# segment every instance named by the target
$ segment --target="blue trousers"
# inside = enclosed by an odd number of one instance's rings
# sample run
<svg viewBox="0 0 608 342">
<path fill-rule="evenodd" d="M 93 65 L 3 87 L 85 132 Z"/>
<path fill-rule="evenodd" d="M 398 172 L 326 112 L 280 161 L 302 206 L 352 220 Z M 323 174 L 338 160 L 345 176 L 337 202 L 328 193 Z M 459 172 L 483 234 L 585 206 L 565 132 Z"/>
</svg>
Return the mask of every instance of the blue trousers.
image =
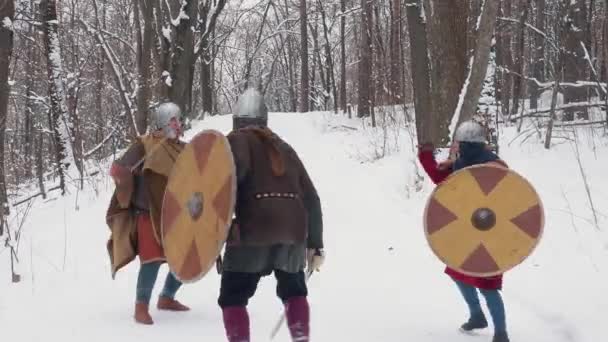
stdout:
<svg viewBox="0 0 608 342">
<path fill-rule="evenodd" d="M 161 262 L 154 262 L 150 263 L 142 264 L 139 271 L 137 283 L 136 300 L 139 303 L 144 303 L 148 304 L 151 298 L 153 288 L 157 278 Z M 173 299 L 179 288 L 181 287 L 182 283 L 174 277 L 170 271 L 167 275 L 163 289 L 161 293 L 161 297 L 167 297 Z"/>
<path fill-rule="evenodd" d="M 496 333 L 506 332 L 506 321 L 504 305 L 502 298 L 498 290 L 491 290 L 479 289 L 486 301 L 486 303 L 490 312 Z M 457 280 L 455 281 L 464 299 L 468 306 L 472 318 L 483 317 L 483 313 L 480 304 L 478 293 L 478 289 L 474 287 Z"/>
</svg>

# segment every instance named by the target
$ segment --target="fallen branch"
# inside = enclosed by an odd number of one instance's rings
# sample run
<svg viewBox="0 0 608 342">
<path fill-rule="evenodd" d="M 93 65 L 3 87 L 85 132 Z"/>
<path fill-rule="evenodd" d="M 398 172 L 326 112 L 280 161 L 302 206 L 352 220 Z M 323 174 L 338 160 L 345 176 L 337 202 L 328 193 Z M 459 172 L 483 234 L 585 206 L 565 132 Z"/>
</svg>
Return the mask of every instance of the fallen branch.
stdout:
<svg viewBox="0 0 608 342">
<path fill-rule="evenodd" d="M 501 66 L 497 68 L 497 70 L 522 78 L 534 84 L 541 90 L 545 90 L 553 87 L 555 81 L 545 82 L 541 82 L 536 78 L 523 75 L 517 72 L 513 71 Z M 599 86 L 602 87 L 606 87 L 606 83 L 597 82 L 593 81 L 585 81 L 579 80 L 575 82 L 560 82 L 560 88 L 580 88 L 589 87 L 594 88 Z"/>
<path fill-rule="evenodd" d="M 16 202 L 11 206 L 16 207 L 31 200 L 32 199 L 43 195 L 43 193 L 41 192 L 39 192 L 26 198 L 22 200 Z M 59 190 L 61 189 L 60 185 L 58 185 L 48 189 L 46 193 L 48 193 L 55 190 Z"/>
<path fill-rule="evenodd" d="M 562 105 L 555 108 L 555 111 L 558 111 L 566 109 L 577 108 L 584 108 L 601 107 L 607 104 L 604 102 L 573 102 L 566 104 Z M 551 106 L 548 108 L 537 109 L 532 111 L 528 110 L 519 115 L 513 117 L 508 121 L 514 122 L 518 119 L 524 117 L 529 117 L 535 114 L 541 114 L 550 113 L 552 110 Z"/>
<path fill-rule="evenodd" d="M 554 127 L 564 127 L 583 126 L 587 126 L 599 124 L 603 125 L 607 124 L 605 120 L 600 120 L 598 121 L 590 121 L 578 122 L 566 123 L 554 124 Z"/>
<path fill-rule="evenodd" d="M 536 27 L 526 22 L 525 26 L 532 30 L 534 32 L 542 37 L 549 43 L 551 47 L 557 51 L 559 51 L 560 50 L 558 46 L 555 41 L 547 36 L 547 34 Z M 519 20 L 518 19 L 503 17 L 498 17 L 497 19 L 501 21 L 517 24 L 519 24 Z"/>
<path fill-rule="evenodd" d="M 116 129 L 114 129 L 96 146 L 91 149 L 84 154 L 84 158 L 88 158 L 100 149 L 101 149 L 106 142 L 109 141 L 112 136 L 116 133 Z"/>
</svg>

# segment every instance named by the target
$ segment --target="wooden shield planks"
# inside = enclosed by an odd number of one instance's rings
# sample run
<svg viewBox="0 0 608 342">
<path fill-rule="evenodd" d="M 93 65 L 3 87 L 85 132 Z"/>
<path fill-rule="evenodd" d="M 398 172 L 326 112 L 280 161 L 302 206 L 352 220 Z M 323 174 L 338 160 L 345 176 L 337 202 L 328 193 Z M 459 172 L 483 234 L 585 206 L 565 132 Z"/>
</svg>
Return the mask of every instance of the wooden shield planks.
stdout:
<svg viewBox="0 0 608 342">
<path fill-rule="evenodd" d="M 233 158 L 229 143 L 223 134 L 214 130 L 206 130 L 196 135 L 186 146 L 179 156 L 170 175 L 163 201 L 161 224 L 163 245 L 168 264 L 177 279 L 185 283 L 194 282 L 202 278 L 213 266 L 227 238 L 232 218 L 236 195 L 236 172 Z"/>
<path fill-rule="evenodd" d="M 522 176 L 511 170 L 495 164 L 482 164 L 463 169 L 453 174 L 435 188 L 427 202 L 424 214 L 424 224 L 427 240 L 436 256 L 451 268 L 467 275 L 481 277 L 487 277 L 501 274 L 523 262 L 534 250 L 542 235 L 544 224 L 544 212 L 541 200 L 532 185 Z"/>
</svg>

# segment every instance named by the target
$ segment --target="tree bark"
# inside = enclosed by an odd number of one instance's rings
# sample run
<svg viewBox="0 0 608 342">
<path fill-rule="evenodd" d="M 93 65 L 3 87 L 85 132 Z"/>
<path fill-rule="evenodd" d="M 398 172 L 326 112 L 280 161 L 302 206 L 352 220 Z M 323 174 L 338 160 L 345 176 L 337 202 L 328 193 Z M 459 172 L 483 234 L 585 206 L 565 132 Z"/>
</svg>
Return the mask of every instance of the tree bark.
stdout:
<svg viewBox="0 0 608 342">
<path fill-rule="evenodd" d="M 359 50 L 360 48 L 360 57 L 358 69 L 359 82 L 358 89 L 358 105 L 357 116 L 361 118 L 371 116 L 372 73 L 372 69 L 373 65 L 372 60 L 372 54 L 373 50 L 372 45 L 372 4 L 367 0 L 361 0 L 361 31 Z"/>
<path fill-rule="evenodd" d="M 196 20 L 198 12 L 198 1 L 194 0 L 183 0 L 177 18 L 172 18 L 173 22 L 178 24 L 175 28 L 175 42 L 172 49 L 171 72 L 171 85 L 169 91 L 169 99 L 178 105 L 183 112 L 189 114 L 191 113 L 193 75 L 195 59 L 194 52 L 194 34 L 192 28 L 196 26 Z"/>
<path fill-rule="evenodd" d="M 341 17 L 340 18 L 340 50 L 341 55 L 340 70 L 340 108 L 342 112 L 346 112 L 347 108 L 346 71 L 346 46 L 345 42 L 346 28 L 346 17 L 345 13 L 346 9 L 346 0 L 340 0 Z"/>
<path fill-rule="evenodd" d="M 410 42 L 410 51 L 413 89 L 416 120 L 417 139 L 419 144 L 430 142 L 434 144 L 439 144 L 440 140 L 437 134 L 436 124 L 434 121 L 434 114 L 431 99 L 431 90 L 430 67 L 426 29 L 426 18 L 422 16 L 424 10 L 422 0 L 407 0 L 406 8 Z"/>
<path fill-rule="evenodd" d="M 532 0 L 524 0 L 526 1 L 520 18 L 518 32 L 519 35 L 518 40 L 517 55 L 515 69 L 519 76 L 515 76 L 514 83 L 514 90 L 513 113 L 517 113 L 519 110 L 520 100 L 524 98 L 525 88 L 524 70 L 525 58 L 525 38 L 526 26 L 525 26 L 528 16 Z"/>
<path fill-rule="evenodd" d="M 432 80 L 432 90 L 434 105 L 433 109 L 436 113 L 435 123 L 438 127 L 443 137 L 443 142 L 447 144 L 448 136 L 448 126 L 457 106 L 460 94 L 466 77 L 468 64 L 467 53 L 468 5 L 464 5 L 458 1 L 432 0 L 434 9 L 433 16 L 433 23 L 434 27 L 431 31 L 431 41 L 430 45 L 432 58 L 431 74 Z"/>
<path fill-rule="evenodd" d="M 6 179 L 4 163 L 5 157 L 5 135 L 8 110 L 8 104 L 10 88 L 9 83 L 9 70 L 13 48 L 13 22 L 15 14 L 15 4 L 13 0 L 5 0 L 0 6 L 0 232 L 4 231 L 4 218 L 8 213 L 6 190 Z"/>
<path fill-rule="evenodd" d="M 337 89 L 334 70 L 334 60 L 330 43 L 329 32 L 325 10 L 322 1 L 318 0 L 318 5 L 320 9 L 322 21 L 324 37 L 324 52 L 326 63 L 326 72 L 328 85 L 327 90 L 328 95 L 331 92 L 333 99 L 333 104 L 334 112 L 337 113 L 338 111 L 338 106 Z"/>
<path fill-rule="evenodd" d="M 545 80 L 544 74 L 545 64 L 544 60 L 545 52 L 545 45 L 543 37 L 539 34 L 535 35 L 533 59 L 533 77 L 540 82 L 544 82 Z M 541 32 L 545 32 L 545 0 L 536 0 L 536 26 Z M 536 83 L 532 82 L 530 90 L 531 91 L 530 98 L 530 108 L 534 109 L 538 108 L 538 99 L 540 95 L 540 90 Z"/>
<path fill-rule="evenodd" d="M 56 147 L 56 161 L 62 195 L 66 192 L 65 179 L 66 175 L 75 165 L 75 160 L 73 152 L 71 130 L 73 127 L 69 116 L 67 112 L 66 95 L 62 77 L 63 68 L 62 63 L 60 42 L 58 34 L 58 24 L 56 6 L 56 0 L 45 0 L 40 3 L 43 9 L 43 23 L 45 46 L 47 61 L 47 70 L 49 81 L 49 93 L 51 105 L 51 113 L 52 131 Z"/>
<path fill-rule="evenodd" d="M 138 132 L 145 132 L 147 128 L 150 102 L 152 93 L 151 90 L 152 53 L 153 45 L 153 0 L 134 0 L 135 7 L 137 47 L 137 64 L 138 78 L 136 124 Z M 141 27 L 142 20 L 138 19 L 143 17 L 143 31 Z"/>
<path fill-rule="evenodd" d="M 300 31 L 301 49 L 300 53 L 301 57 L 300 104 L 299 112 L 309 112 L 310 98 L 309 71 L 308 58 L 308 35 L 307 28 L 308 24 L 307 7 L 306 0 L 300 0 Z"/>
<path fill-rule="evenodd" d="M 584 58 L 584 50 L 581 45 L 585 40 L 583 27 L 586 19 L 585 14 L 585 1 L 581 0 L 572 0 L 566 4 L 566 14 L 563 23 L 563 33 L 562 37 L 566 52 L 564 55 L 564 82 L 575 82 L 582 79 L 586 73 L 586 64 Z M 564 90 L 564 103 L 577 102 L 582 102 L 587 98 L 585 89 L 576 87 L 569 87 Z M 572 121 L 575 117 L 578 119 L 588 119 L 589 117 L 587 108 L 577 108 L 565 110 L 563 121 Z"/>
<path fill-rule="evenodd" d="M 512 40 L 512 34 L 509 30 L 505 30 L 500 33 L 501 39 L 500 38 L 502 44 L 499 44 L 498 49 L 500 52 L 500 65 L 511 71 L 513 67 Z M 513 97 L 512 95 L 513 91 L 513 76 L 509 73 L 501 72 L 501 82 L 500 101 L 502 105 L 502 112 L 509 115 L 511 107 L 510 104 Z M 504 1 L 500 3 L 503 5 L 503 17 L 511 17 L 512 13 L 512 1 Z"/>
<path fill-rule="evenodd" d="M 391 17 L 390 40 L 390 80 L 391 104 L 399 104 L 403 102 L 402 96 L 403 92 L 403 88 L 401 82 L 403 72 L 402 67 L 402 61 L 403 59 L 401 47 L 402 18 L 401 13 L 401 0 L 391 0 Z"/>
<path fill-rule="evenodd" d="M 461 107 L 456 109 L 450 128 L 450 133 L 454 134 L 456 128 L 459 123 L 472 118 L 475 113 L 481 93 L 483 82 L 486 76 L 491 46 L 493 36 L 496 22 L 499 0 L 485 0 L 480 19 L 477 34 L 477 45 L 475 49 L 469 65 L 469 73 L 461 94 L 461 99 L 462 103 Z"/>
</svg>

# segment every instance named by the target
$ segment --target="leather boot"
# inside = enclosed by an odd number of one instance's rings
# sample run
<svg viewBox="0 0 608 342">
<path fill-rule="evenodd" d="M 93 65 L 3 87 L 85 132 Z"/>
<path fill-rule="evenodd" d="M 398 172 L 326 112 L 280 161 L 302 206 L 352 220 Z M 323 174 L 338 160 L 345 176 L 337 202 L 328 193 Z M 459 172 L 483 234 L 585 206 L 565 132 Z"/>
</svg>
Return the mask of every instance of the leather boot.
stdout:
<svg viewBox="0 0 608 342">
<path fill-rule="evenodd" d="M 496 332 L 493 338 L 492 342 L 510 342 L 508 335 L 506 332 Z"/>
<path fill-rule="evenodd" d="M 233 306 L 229 307 L 223 308 L 223 320 L 227 338 L 229 342 L 250 342 L 249 322 L 249 318 L 248 313 L 245 307 L 239 306 Z"/>
<path fill-rule="evenodd" d="M 481 314 L 475 315 L 470 317 L 468 321 L 464 323 L 461 327 L 461 330 L 465 332 L 470 332 L 477 329 L 483 329 L 488 327 L 488 322 L 482 312 Z"/>
<path fill-rule="evenodd" d="M 309 330 L 310 311 L 308 302 L 306 297 L 296 297 L 289 299 L 285 305 L 287 322 L 293 342 L 306 342 L 310 341 Z"/>
<path fill-rule="evenodd" d="M 191 309 L 190 308 L 182 304 L 176 300 L 172 298 L 160 296 L 158 300 L 157 307 L 159 310 L 176 311 L 188 311 Z"/>
<path fill-rule="evenodd" d="M 149 313 L 149 307 L 147 303 L 136 303 L 135 308 L 134 318 L 137 323 L 148 325 L 152 325 L 154 323 Z"/>
</svg>

